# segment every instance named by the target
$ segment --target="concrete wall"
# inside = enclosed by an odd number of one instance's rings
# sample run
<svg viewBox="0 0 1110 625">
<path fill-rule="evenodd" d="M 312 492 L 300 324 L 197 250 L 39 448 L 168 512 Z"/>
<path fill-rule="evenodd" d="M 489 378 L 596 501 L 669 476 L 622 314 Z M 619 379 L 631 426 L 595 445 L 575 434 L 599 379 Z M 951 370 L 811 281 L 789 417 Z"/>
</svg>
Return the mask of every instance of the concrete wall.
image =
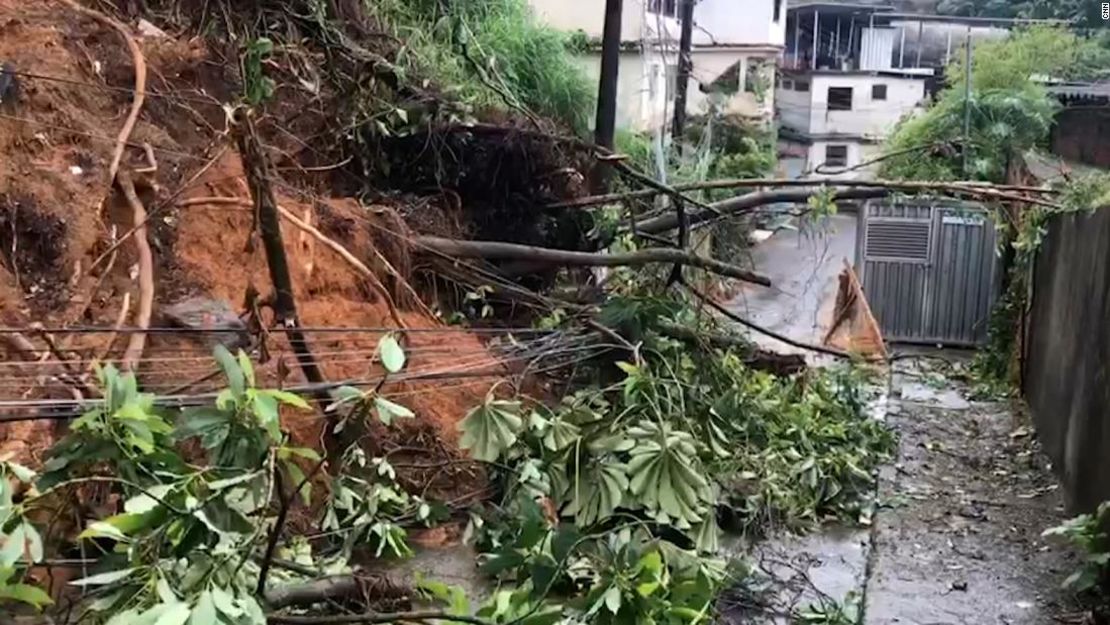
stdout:
<svg viewBox="0 0 1110 625">
<path fill-rule="evenodd" d="M 691 56 L 693 67 L 691 79 L 688 89 L 688 111 L 694 114 L 706 113 L 712 98 L 715 104 L 728 113 L 752 117 L 772 118 L 774 110 L 774 79 L 776 55 L 772 53 L 722 48 L 701 48 L 692 50 Z M 738 77 L 739 91 L 729 95 L 717 94 L 711 95 L 703 91 L 699 86 L 709 84 L 731 71 L 735 71 Z M 757 71 L 763 72 L 766 87 L 761 93 L 746 88 L 747 78 Z M 763 69 L 756 69 L 756 59 L 764 60 Z"/>
<path fill-rule="evenodd" d="M 1092 510 L 1099 502 L 1110 498 L 1110 402 L 1110 286 L 1110 209 L 1087 213 L 1074 213 L 1052 217 L 1035 265 L 1032 302 L 1027 325 L 1027 346 L 1023 368 L 1023 388 L 1042 443 L 1064 485 L 1068 507 L 1075 512 Z"/>
<path fill-rule="evenodd" d="M 780 121 L 783 126 L 797 132 L 813 136 L 826 135 L 847 135 L 879 139 L 887 136 L 901 118 L 913 112 L 925 98 L 925 80 L 918 78 L 907 78 L 895 76 L 846 73 L 810 74 L 800 77 L 809 80 L 809 92 L 801 92 L 785 88 L 799 77 L 783 77 L 782 85 L 776 91 Z M 830 87 L 849 87 L 853 89 L 851 110 L 828 110 L 828 92 Z M 872 100 L 873 85 L 887 85 L 886 100 Z"/>
<path fill-rule="evenodd" d="M 1110 144 L 1107 140 L 1110 135 L 1110 107 L 1084 107 L 1080 108 L 1064 108 L 1057 114 L 1051 136 L 1052 152 L 1067 160 L 1105 168 L 1110 167 Z"/>
<path fill-rule="evenodd" d="M 622 52 L 618 76 L 617 113 L 616 123 L 619 128 L 634 130 L 648 130 L 662 124 L 668 111 L 668 104 L 665 99 L 666 91 L 666 81 L 664 60 L 661 55 L 646 54 L 648 63 L 638 50 Z M 592 84 L 596 85 L 600 75 L 600 54 L 587 54 L 578 58 L 578 63 Z"/>
<path fill-rule="evenodd" d="M 590 38 L 600 40 L 603 33 L 605 0 L 528 0 L 536 16 L 545 23 L 557 29 L 573 32 L 582 31 Z M 647 0 L 624 0 L 622 14 L 622 42 L 639 42 L 644 35 L 646 24 L 646 10 Z"/>
<path fill-rule="evenodd" d="M 700 0 L 695 8 L 694 45 L 718 44 L 722 45 L 743 44 L 784 45 L 786 21 L 786 0 Z M 774 14 L 776 3 L 780 9 L 777 21 Z"/>
</svg>

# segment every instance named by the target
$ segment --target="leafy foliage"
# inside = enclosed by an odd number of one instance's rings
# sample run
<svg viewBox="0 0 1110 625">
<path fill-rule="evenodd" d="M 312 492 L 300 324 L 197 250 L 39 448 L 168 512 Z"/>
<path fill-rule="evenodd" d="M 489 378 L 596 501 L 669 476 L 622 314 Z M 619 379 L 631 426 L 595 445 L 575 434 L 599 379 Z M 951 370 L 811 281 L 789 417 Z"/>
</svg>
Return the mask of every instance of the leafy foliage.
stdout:
<svg viewBox="0 0 1110 625">
<path fill-rule="evenodd" d="M 97 371 L 105 399 L 72 423 L 69 434 L 49 451 L 41 478 L 17 463 L 0 463 L 0 601 L 14 601 L 42 608 L 52 601 L 45 591 L 26 582 L 27 566 L 44 559 L 44 544 L 31 513 L 91 484 L 108 484 L 110 497 L 122 503 L 113 514 L 87 519 L 77 540 L 98 557 L 86 576 L 70 583 L 91 593 L 80 605 L 81 623 L 183 625 L 187 622 L 261 625 L 267 622 L 259 587 L 261 553 L 272 525 L 272 512 L 299 496 L 305 505 L 311 504 L 313 474 L 304 472 L 304 463 L 324 464 L 316 450 L 291 446 L 281 426 L 281 408 L 308 409 L 305 399 L 286 391 L 260 388 L 249 356 L 217 347 L 215 356 L 228 384 L 211 405 L 181 410 L 161 407 L 154 395 L 139 393 L 134 374 L 123 375 L 110 365 Z M 341 570 L 356 544 L 369 544 L 377 554 L 409 555 L 402 522 L 426 522 L 434 513 L 431 505 L 397 487 L 392 467 L 383 459 L 367 460 L 362 450 L 354 446 L 343 455 L 342 474 L 331 487 L 322 522 L 332 538 L 318 545 L 331 552 L 331 568 Z M 401 370 L 405 354 L 391 336 L 379 344 L 379 355 L 387 371 Z M 412 412 L 389 401 L 389 415 Z M 15 487 L 20 483 L 32 485 L 16 500 Z"/>
<path fill-rule="evenodd" d="M 451 85 L 462 99 L 478 107 L 525 108 L 536 114 L 559 120 L 576 131 L 585 132 L 593 107 L 593 88 L 572 58 L 570 48 L 572 37 L 539 23 L 524 0 L 469 0 L 451 3 L 448 11 L 438 0 L 386 0 L 371 4 L 370 10 L 406 42 L 400 60 L 441 84 Z"/>
<path fill-rule="evenodd" d="M 888 141 L 886 152 L 897 155 L 884 162 L 881 174 L 888 178 L 947 180 L 969 178 L 997 182 L 1003 181 L 1008 163 L 1017 155 L 1043 142 L 1048 136 L 1057 105 L 1036 80 L 1041 77 L 1069 78 L 1084 70 L 1084 60 L 1090 58 L 1092 44 L 1063 29 L 1043 25 L 1018 31 L 1006 39 L 976 43 L 973 59 L 970 96 L 967 105 L 970 110 L 970 129 L 967 146 L 957 141 L 963 134 L 965 108 L 964 69 L 960 54 L 947 71 L 948 86 L 924 114 L 904 120 Z M 969 166 L 967 177 L 962 170 L 965 149 Z"/>
<path fill-rule="evenodd" d="M 1105 591 L 1110 572 L 1110 535 L 1107 530 L 1110 526 L 1110 502 L 1102 502 L 1093 514 L 1083 514 L 1068 520 L 1058 526 L 1050 528 L 1043 533 L 1045 537 L 1061 537 L 1080 549 L 1085 553 L 1079 568 L 1064 581 L 1063 586 L 1079 593 L 1097 589 Z"/>
</svg>

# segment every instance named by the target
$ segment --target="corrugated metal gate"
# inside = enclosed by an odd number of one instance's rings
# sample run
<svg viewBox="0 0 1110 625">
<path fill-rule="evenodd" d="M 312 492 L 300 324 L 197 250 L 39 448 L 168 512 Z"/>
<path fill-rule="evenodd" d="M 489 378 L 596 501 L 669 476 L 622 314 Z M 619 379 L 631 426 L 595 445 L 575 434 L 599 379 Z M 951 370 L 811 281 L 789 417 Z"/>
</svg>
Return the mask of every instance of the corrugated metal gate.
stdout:
<svg viewBox="0 0 1110 625">
<path fill-rule="evenodd" d="M 995 230 L 987 212 L 972 204 L 869 202 L 861 209 L 857 262 L 864 291 L 885 338 L 890 341 L 960 345 L 977 345 L 986 341 L 990 311 L 999 290 L 995 244 Z"/>
</svg>

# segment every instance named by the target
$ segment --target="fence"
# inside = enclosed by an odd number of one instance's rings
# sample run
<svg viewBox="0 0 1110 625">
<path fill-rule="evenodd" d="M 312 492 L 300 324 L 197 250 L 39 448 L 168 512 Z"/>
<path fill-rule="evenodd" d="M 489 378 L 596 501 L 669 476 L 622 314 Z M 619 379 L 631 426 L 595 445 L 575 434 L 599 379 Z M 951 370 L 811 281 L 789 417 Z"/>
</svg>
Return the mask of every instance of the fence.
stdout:
<svg viewBox="0 0 1110 625">
<path fill-rule="evenodd" d="M 1030 309 L 1026 323 L 1025 352 L 1022 367 L 1023 389 L 1043 445 L 1063 483 L 1069 509 L 1086 512 L 1110 497 L 1110 424 L 1110 252 L 1110 209 L 1093 212 L 1057 215 L 1051 218 L 1034 266 Z"/>
</svg>

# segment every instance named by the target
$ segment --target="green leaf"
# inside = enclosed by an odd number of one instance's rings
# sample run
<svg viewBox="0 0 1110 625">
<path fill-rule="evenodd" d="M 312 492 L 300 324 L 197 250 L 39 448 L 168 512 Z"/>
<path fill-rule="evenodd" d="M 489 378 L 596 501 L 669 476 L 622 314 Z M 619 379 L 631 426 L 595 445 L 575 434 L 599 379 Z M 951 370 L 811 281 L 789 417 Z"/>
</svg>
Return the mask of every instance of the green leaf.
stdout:
<svg viewBox="0 0 1110 625">
<path fill-rule="evenodd" d="M 213 481 L 208 483 L 208 488 L 213 491 L 220 491 L 249 481 L 256 478 L 261 474 L 257 471 L 252 471 L 237 476 Z"/>
<path fill-rule="evenodd" d="M 243 615 L 244 611 L 241 607 L 239 607 L 233 596 L 223 589 L 219 587 L 215 587 L 210 590 L 212 600 L 215 607 L 218 611 L 232 621 L 236 621 Z"/>
<path fill-rule="evenodd" d="M 307 480 L 303 471 L 295 462 L 289 461 L 284 463 L 285 468 L 289 476 L 289 481 L 292 488 L 300 488 L 297 492 L 305 506 L 311 505 L 311 494 L 312 486 L 311 482 Z"/>
<path fill-rule="evenodd" d="M 124 504 L 124 508 L 125 512 L 133 514 L 143 514 L 152 510 L 161 505 L 161 501 L 168 493 L 172 491 L 172 486 L 168 485 L 158 485 L 148 489 L 148 493 L 142 493 L 128 500 Z"/>
<path fill-rule="evenodd" d="M 523 421 L 518 415 L 520 406 L 518 402 L 496 401 L 488 398 L 486 403 L 470 411 L 465 419 L 459 423 L 458 427 L 462 434 L 460 441 L 461 448 L 470 450 L 471 456 L 478 460 L 490 462 L 494 461 L 505 451 L 514 444 L 523 425 Z"/>
<path fill-rule="evenodd" d="M 282 439 L 280 424 L 279 407 L 276 399 L 268 395 L 262 394 L 256 394 L 252 403 L 258 422 L 267 432 L 271 439 L 276 442 Z"/>
<path fill-rule="evenodd" d="M 226 347 L 221 344 L 214 347 L 214 356 L 219 366 L 224 373 L 228 381 L 229 388 L 235 396 L 240 396 L 245 392 L 246 384 L 245 377 L 243 372 L 235 358 Z"/>
<path fill-rule="evenodd" d="M 4 540 L 3 546 L 0 550 L 0 567 L 10 567 L 23 558 L 26 550 L 25 524 L 21 522 Z"/>
<path fill-rule="evenodd" d="M 34 480 L 36 473 L 30 469 L 20 464 L 9 461 L 5 463 L 5 465 L 19 481 L 26 483 L 30 483 Z"/>
<path fill-rule="evenodd" d="M 306 410 L 311 408 L 307 401 L 297 394 L 281 390 L 273 389 L 262 391 L 261 393 L 272 397 L 280 403 L 290 405 L 299 409 Z"/>
<path fill-rule="evenodd" d="M 122 532 L 116 527 L 108 522 L 100 521 L 93 521 L 78 537 L 79 539 L 94 538 L 109 538 L 121 542 L 129 542 L 128 536 Z"/>
<path fill-rule="evenodd" d="M 618 613 L 620 609 L 622 600 L 620 589 L 615 584 L 606 591 L 603 597 L 605 607 L 614 615 Z"/>
<path fill-rule="evenodd" d="M 406 358 L 405 354 L 394 335 L 392 333 L 384 335 L 380 340 L 378 347 L 379 354 L 384 368 L 390 373 L 396 373 L 402 370 L 405 364 Z"/>
<path fill-rule="evenodd" d="M 362 401 L 367 394 L 355 387 L 345 385 L 331 390 L 329 394 L 333 400 L 325 409 L 326 412 L 333 412 L 344 405 L 357 403 Z"/>
<path fill-rule="evenodd" d="M 184 625 L 189 619 L 192 611 L 187 603 L 180 602 L 171 604 L 170 603 L 168 608 L 155 620 L 153 625 Z"/>
<path fill-rule="evenodd" d="M 71 581 L 70 585 L 81 587 L 94 586 L 102 586 L 115 583 L 130 577 L 138 568 L 128 568 L 120 570 L 110 571 Z"/>
<path fill-rule="evenodd" d="M 16 584 L 12 585 L 0 585 L 0 599 L 10 599 L 31 605 L 35 608 L 40 610 L 44 606 L 51 605 L 54 603 L 49 594 L 40 588 L 31 585 L 23 584 Z"/>
<path fill-rule="evenodd" d="M 189 620 L 189 625 L 216 625 L 219 621 L 216 607 L 212 592 L 206 590 L 200 594 L 191 612 Z"/>
<path fill-rule="evenodd" d="M 395 418 L 411 418 L 416 417 L 414 413 L 406 407 L 393 402 L 377 395 L 374 399 L 374 405 L 380 421 L 386 425 L 391 425 Z"/>
<path fill-rule="evenodd" d="M 247 386 L 253 389 L 256 385 L 256 381 L 252 363 L 248 355 L 243 350 L 239 350 L 237 356 L 237 360 L 239 367 L 243 374 Z"/>
</svg>

